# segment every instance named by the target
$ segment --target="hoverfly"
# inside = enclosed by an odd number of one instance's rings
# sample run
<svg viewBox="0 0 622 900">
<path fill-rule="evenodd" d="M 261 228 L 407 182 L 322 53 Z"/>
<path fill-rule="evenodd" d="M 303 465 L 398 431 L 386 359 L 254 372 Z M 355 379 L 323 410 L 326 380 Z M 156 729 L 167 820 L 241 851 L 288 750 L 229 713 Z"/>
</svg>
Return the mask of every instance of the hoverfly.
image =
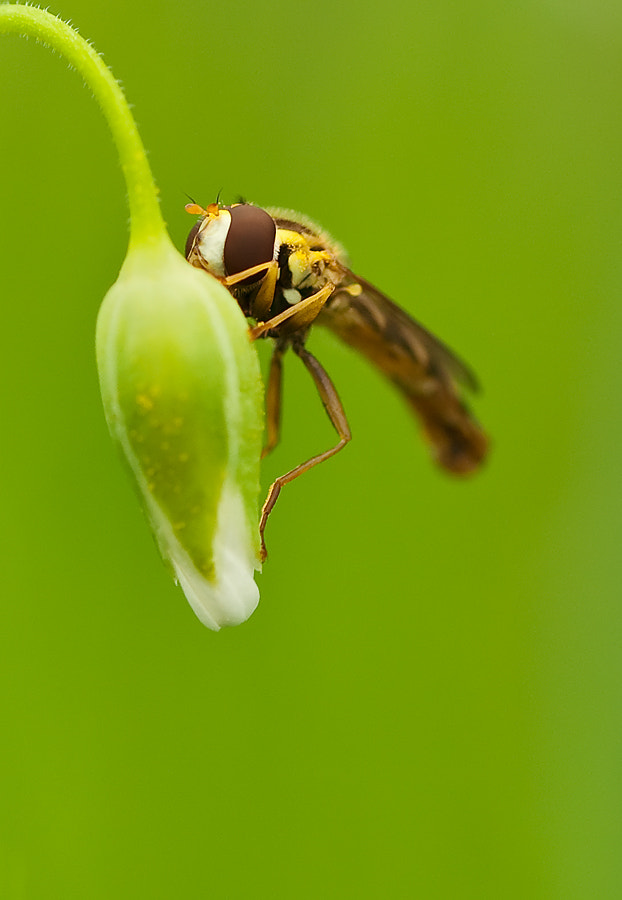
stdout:
<svg viewBox="0 0 622 900">
<path fill-rule="evenodd" d="M 272 338 L 274 343 L 266 393 L 267 437 L 264 456 L 279 442 L 283 354 L 290 346 L 309 371 L 339 440 L 335 446 L 315 456 L 273 481 L 263 506 L 260 523 L 262 559 L 266 557 L 264 528 L 283 486 L 340 450 L 352 439 L 349 425 L 336 389 L 325 370 L 304 344 L 314 322 L 327 327 L 376 365 L 400 391 L 419 420 L 437 463 L 452 474 L 465 475 L 477 469 L 486 455 L 488 439 L 460 397 L 460 386 L 475 391 L 479 384 L 471 370 L 450 349 L 363 278 L 354 274 L 347 266 L 344 250 L 325 232 L 307 218 L 290 211 L 273 208 L 265 209 L 243 202 L 226 207 L 216 202 L 204 209 L 193 202 L 186 205 L 186 211 L 201 217 L 191 230 L 186 243 L 186 258 L 194 266 L 208 271 L 230 290 L 245 315 L 257 323 L 250 328 L 251 339 Z"/>
</svg>

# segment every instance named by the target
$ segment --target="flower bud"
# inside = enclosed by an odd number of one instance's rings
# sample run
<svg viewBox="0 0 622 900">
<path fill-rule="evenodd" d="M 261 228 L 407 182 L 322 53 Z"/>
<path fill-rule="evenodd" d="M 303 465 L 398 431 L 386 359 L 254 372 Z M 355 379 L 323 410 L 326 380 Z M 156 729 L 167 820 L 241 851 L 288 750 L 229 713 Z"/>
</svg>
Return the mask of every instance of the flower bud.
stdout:
<svg viewBox="0 0 622 900">
<path fill-rule="evenodd" d="M 190 604 L 203 623 L 213 629 L 242 622 L 251 615 L 260 599 L 253 572 L 259 569 L 258 495 L 263 417 L 262 390 L 257 354 L 249 338 L 244 316 L 227 290 L 208 274 L 188 265 L 167 239 L 131 248 L 118 279 L 102 303 L 97 326 L 97 355 L 102 396 L 109 428 L 128 462 L 163 557 L 169 563 Z"/>
</svg>

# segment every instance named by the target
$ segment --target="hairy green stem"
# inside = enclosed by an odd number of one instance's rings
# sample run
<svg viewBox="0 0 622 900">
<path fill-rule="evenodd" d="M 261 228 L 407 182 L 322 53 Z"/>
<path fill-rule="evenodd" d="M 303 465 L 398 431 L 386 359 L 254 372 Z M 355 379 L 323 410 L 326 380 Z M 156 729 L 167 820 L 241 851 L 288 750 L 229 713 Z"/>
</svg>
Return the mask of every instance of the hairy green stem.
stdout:
<svg viewBox="0 0 622 900">
<path fill-rule="evenodd" d="M 15 34 L 32 37 L 55 50 L 80 73 L 99 104 L 111 130 L 118 152 L 127 188 L 130 213 L 130 249 L 139 244 L 155 244 L 163 239 L 166 233 L 157 198 L 157 190 L 139 133 L 125 97 L 119 85 L 99 54 L 71 26 L 44 10 L 36 7 L 8 4 L 1 4 L 0 9 L 0 34 Z"/>
</svg>

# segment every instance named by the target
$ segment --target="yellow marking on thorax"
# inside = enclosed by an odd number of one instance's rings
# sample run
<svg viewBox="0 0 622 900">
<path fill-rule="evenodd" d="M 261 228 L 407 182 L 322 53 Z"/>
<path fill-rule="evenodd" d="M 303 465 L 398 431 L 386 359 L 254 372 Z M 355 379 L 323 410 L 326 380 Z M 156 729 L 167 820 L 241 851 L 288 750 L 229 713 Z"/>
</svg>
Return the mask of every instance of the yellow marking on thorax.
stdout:
<svg viewBox="0 0 622 900">
<path fill-rule="evenodd" d="M 292 277 L 292 283 L 295 287 L 300 284 L 313 274 L 317 280 L 323 272 L 323 263 L 331 262 L 332 256 L 328 251 L 311 249 L 311 243 L 306 235 L 299 232 L 286 229 L 278 229 L 277 233 L 279 244 L 287 246 L 290 250 L 288 264 Z M 318 242 L 316 237 L 314 243 Z"/>
<path fill-rule="evenodd" d="M 305 248 L 309 248 L 309 243 L 305 236 L 299 232 L 286 229 L 277 228 L 277 234 L 278 242 L 296 249 Z"/>
</svg>

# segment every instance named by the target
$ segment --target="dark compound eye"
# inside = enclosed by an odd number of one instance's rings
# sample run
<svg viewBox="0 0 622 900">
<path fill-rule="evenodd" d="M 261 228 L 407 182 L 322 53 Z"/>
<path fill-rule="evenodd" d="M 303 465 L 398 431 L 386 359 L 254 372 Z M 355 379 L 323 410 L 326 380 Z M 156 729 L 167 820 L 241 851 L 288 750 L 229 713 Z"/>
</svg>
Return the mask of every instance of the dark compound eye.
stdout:
<svg viewBox="0 0 622 900">
<path fill-rule="evenodd" d="M 224 260 L 225 270 L 228 275 L 234 275 L 261 264 L 271 262 L 273 258 L 276 233 L 276 225 L 271 216 L 263 209 L 250 205 L 237 205 L 230 207 L 225 207 L 231 215 L 231 222 L 224 246 Z M 242 283 L 251 284 L 264 278 L 265 270 L 251 276 Z"/>
<path fill-rule="evenodd" d="M 188 236 L 185 247 L 185 255 L 186 259 L 188 259 L 194 243 L 197 234 L 200 227 L 202 223 L 202 220 L 198 220 L 192 228 Z"/>
</svg>

